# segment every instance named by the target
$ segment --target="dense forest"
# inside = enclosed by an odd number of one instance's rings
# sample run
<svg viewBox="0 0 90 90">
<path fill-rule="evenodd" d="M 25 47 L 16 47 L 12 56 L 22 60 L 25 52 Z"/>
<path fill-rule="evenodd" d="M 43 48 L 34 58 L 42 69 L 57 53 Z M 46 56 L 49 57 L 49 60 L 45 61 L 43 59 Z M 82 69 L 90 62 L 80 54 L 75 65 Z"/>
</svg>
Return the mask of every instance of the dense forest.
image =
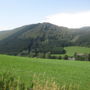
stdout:
<svg viewBox="0 0 90 90">
<path fill-rule="evenodd" d="M 37 24 L 33 24 L 20 27 L 12 30 L 4 31 L 0 31 L 0 53 L 4 54 L 17 55 L 28 55 L 37 56 L 41 55 L 43 58 L 46 54 L 47 57 L 47 53 L 50 54 L 63 54 L 67 52 L 64 49 L 64 47 L 71 46 L 81 46 L 90 47 L 90 27 L 86 27 L 78 29 L 70 29 L 65 27 L 61 27 L 48 23 L 39 23 Z"/>
</svg>

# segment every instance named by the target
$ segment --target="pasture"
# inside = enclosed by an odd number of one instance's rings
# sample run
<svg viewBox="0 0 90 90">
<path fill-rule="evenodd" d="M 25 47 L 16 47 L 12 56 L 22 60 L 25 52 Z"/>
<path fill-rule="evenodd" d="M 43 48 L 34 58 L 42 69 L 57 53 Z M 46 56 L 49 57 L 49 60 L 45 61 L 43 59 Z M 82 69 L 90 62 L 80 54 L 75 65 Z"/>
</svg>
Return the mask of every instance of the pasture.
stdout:
<svg viewBox="0 0 90 90">
<path fill-rule="evenodd" d="M 25 82 L 28 85 L 32 79 L 34 75 L 39 76 L 40 78 L 40 80 L 46 79 L 50 80 L 48 79 L 52 79 L 59 85 L 65 85 L 72 84 L 79 85 L 79 90 L 90 90 L 90 62 L 82 61 L 84 62 L 80 61 L 74 61 L 62 60 L 46 59 L 32 58 L 24 57 L 12 56 L 4 55 L 0 55 L 0 73 L 9 72 L 10 72 L 17 76 L 21 78 L 21 80 Z"/>
<path fill-rule="evenodd" d="M 71 46 L 63 48 L 67 51 L 66 52 L 65 54 L 52 54 L 54 56 L 64 56 L 66 53 L 66 55 L 71 56 L 73 56 L 75 52 L 76 53 L 87 53 L 85 54 L 90 53 L 90 48 L 86 47 L 74 46 Z"/>
</svg>

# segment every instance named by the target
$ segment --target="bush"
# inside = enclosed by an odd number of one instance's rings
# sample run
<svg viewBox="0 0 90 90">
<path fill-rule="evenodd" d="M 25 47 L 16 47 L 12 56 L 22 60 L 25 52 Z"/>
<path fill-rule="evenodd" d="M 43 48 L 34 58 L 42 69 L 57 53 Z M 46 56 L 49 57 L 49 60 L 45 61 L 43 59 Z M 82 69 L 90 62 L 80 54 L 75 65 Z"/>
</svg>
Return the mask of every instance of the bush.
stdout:
<svg viewBox="0 0 90 90">
<path fill-rule="evenodd" d="M 62 59 L 62 57 L 60 56 L 51 56 L 51 59 Z"/>
<path fill-rule="evenodd" d="M 68 60 L 68 55 L 64 55 L 63 59 L 66 60 Z"/>
<path fill-rule="evenodd" d="M 50 59 L 51 57 L 51 53 L 49 52 L 45 54 L 45 58 Z"/>
<path fill-rule="evenodd" d="M 29 56 L 32 57 L 36 57 L 37 56 L 35 52 L 30 52 Z"/>
<path fill-rule="evenodd" d="M 82 54 L 78 53 L 76 53 L 74 54 L 75 60 L 86 61 L 90 61 L 90 54 L 86 54 L 80 53 Z"/>
<path fill-rule="evenodd" d="M 88 54 L 88 61 L 90 61 L 90 54 Z"/>
<path fill-rule="evenodd" d="M 37 56 L 39 58 L 45 58 L 45 53 L 38 53 Z"/>
</svg>

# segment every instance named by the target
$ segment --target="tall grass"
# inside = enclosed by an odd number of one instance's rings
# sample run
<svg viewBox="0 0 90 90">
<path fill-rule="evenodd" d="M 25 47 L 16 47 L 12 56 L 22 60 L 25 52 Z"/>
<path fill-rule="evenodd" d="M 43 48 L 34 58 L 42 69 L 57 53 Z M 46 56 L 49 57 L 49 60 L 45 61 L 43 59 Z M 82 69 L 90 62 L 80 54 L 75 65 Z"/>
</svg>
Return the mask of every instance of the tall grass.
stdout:
<svg viewBox="0 0 90 90">
<path fill-rule="evenodd" d="M 48 79 L 47 82 L 46 80 L 44 84 L 39 83 L 38 81 L 34 83 L 36 84 L 33 86 L 33 90 L 79 90 L 79 85 L 75 85 L 71 84 L 69 85 L 64 85 L 58 86 L 55 81 L 51 82 L 48 82 Z"/>
<path fill-rule="evenodd" d="M 56 82 L 52 80 L 40 80 L 40 78 L 36 77 L 32 77 L 34 78 L 32 82 L 30 83 L 33 83 L 29 86 L 28 86 L 20 80 L 21 79 L 16 77 L 10 73 L 5 73 L 1 75 L 0 76 L 0 90 L 79 90 L 79 89 L 78 85 L 70 85 L 72 84 L 68 85 L 63 85 L 61 86 L 56 84 Z"/>
<path fill-rule="evenodd" d="M 0 90 L 25 90 L 26 89 L 25 84 L 21 82 L 19 78 L 17 78 L 10 73 L 5 73 L 1 75 L 0 76 Z"/>
</svg>

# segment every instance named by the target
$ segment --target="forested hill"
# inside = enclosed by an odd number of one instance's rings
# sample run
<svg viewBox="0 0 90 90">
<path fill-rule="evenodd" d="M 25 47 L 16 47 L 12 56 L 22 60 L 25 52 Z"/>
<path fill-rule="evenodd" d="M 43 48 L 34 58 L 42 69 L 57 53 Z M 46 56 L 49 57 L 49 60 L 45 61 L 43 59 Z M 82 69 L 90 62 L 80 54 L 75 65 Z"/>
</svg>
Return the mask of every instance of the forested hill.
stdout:
<svg viewBox="0 0 90 90">
<path fill-rule="evenodd" d="M 83 46 L 90 46 L 90 27 L 86 27 L 78 29 L 70 29 L 65 27 L 61 27 L 48 23 L 40 23 L 36 24 L 33 24 L 20 27 L 12 30 L 6 31 L 0 31 L 0 53 L 16 55 L 22 52 L 23 51 L 27 51 L 29 54 L 32 50 L 32 52 L 36 51 L 34 52 L 44 52 L 59 53 L 64 53 L 64 50 L 62 48 L 66 46 L 76 45 Z M 60 51 L 61 49 L 61 52 Z"/>
</svg>

